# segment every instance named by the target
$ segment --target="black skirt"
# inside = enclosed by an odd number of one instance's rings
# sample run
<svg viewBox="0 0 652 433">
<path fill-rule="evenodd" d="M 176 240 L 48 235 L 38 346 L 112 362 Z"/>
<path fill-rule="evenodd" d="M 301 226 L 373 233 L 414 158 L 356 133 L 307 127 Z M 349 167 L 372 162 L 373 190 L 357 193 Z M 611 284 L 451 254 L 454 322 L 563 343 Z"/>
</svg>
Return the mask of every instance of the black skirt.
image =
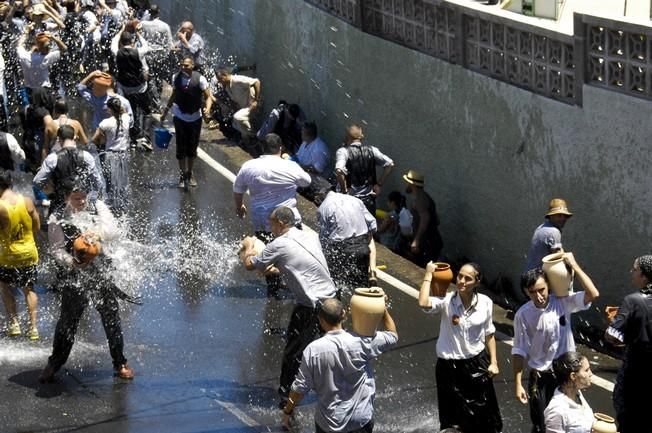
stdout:
<svg viewBox="0 0 652 433">
<path fill-rule="evenodd" d="M 487 372 L 489 361 L 488 353 L 484 350 L 473 358 L 458 360 L 438 358 L 436 369 L 437 392 L 439 411 L 440 429 L 456 427 L 465 433 L 500 433 L 502 429 L 502 420 L 492 379 Z"/>
</svg>

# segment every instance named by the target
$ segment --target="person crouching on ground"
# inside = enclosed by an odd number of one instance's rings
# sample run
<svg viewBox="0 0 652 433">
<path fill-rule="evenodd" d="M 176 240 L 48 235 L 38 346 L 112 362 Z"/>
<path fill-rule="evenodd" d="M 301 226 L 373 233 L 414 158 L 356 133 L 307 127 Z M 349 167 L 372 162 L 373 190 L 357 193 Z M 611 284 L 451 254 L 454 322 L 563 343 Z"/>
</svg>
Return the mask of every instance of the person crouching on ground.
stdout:
<svg viewBox="0 0 652 433">
<path fill-rule="evenodd" d="M 41 383 L 52 382 L 56 373 L 65 363 L 69 356 L 80 320 L 86 306 L 91 302 L 100 314 L 105 331 L 116 375 L 123 379 L 133 379 L 135 373 L 128 365 L 123 352 L 123 337 L 118 302 L 107 274 L 107 259 L 101 254 L 91 262 L 81 259 L 75 254 L 73 246 L 75 240 L 82 234 L 96 242 L 114 239 L 119 235 L 117 222 L 107 206 L 100 200 L 88 200 L 88 192 L 83 182 L 71 182 L 66 185 L 66 206 L 49 218 L 48 235 L 52 256 L 59 267 L 58 278 L 59 287 L 62 295 L 60 316 L 56 326 L 53 342 L 53 350 L 48 362 L 39 379 Z"/>
<path fill-rule="evenodd" d="M 292 385 L 288 401 L 283 409 L 283 425 L 290 428 L 290 419 L 295 407 L 309 390 L 314 389 L 318 398 L 315 422 L 317 433 L 337 432 L 360 433 L 372 433 L 374 424 L 373 417 L 373 403 L 375 395 L 375 382 L 372 370 L 369 365 L 372 360 L 398 343 L 398 335 L 394 321 L 386 308 L 383 318 L 384 331 L 379 331 L 373 336 L 361 336 L 343 329 L 342 324 L 346 315 L 344 306 L 338 299 L 326 299 L 319 308 L 318 317 L 320 326 L 327 334 L 307 346 L 303 353 L 300 369 Z"/>
</svg>

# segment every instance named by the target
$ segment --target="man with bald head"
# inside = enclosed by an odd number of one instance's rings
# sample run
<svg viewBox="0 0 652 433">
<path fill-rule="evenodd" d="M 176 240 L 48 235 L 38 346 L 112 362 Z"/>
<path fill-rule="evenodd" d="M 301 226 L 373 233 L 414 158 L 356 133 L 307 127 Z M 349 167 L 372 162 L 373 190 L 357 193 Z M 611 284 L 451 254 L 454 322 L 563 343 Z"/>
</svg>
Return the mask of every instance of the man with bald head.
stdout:
<svg viewBox="0 0 652 433">
<path fill-rule="evenodd" d="M 177 33 L 178 41 L 176 45 L 176 48 L 181 51 L 181 58 L 191 57 L 194 61 L 195 70 L 206 76 L 203 66 L 205 65 L 204 48 L 205 44 L 203 38 L 198 34 L 194 32 L 194 24 L 190 21 L 183 21 Z"/>
<path fill-rule="evenodd" d="M 283 409 L 282 423 L 288 428 L 294 408 L 311 389 L 315 390 L 318 400 L 315 421 L 317 433 L 334 432 L 371 433 L 373 429 L 373 402 L 375 394 L 375 382 L 369 362 L 398 343 L 398 335 L 394 321 L 386 308 L 383 318 L 384 331 L 377 331 L 374 336 L 361 336 L 341 328 L 346 315 L 346 309 L 338 299 L 327 299 L 321 303 L 318 314 L 319 325 L 326 332 L 324 336 L 308 345 L 304 351 L 299 372 L 292 385 L 288 401 Z"/>
<path fill-rule="evenodd" d="M 352 195 L 362 200 L 371 214 L 375 216 L 376 204 L 376 197 L 380 192 L 382 186 L 394 167 L 394 162 L 375 147 L 361 141 L 364 137 L 362 129 L 359 125 L 353 124 L 347 128 L 343 145 L 337 151 L 335 169 L 339 187 L 339 192 Z M 380 178 L 377 177 L 376 166 L 384 167 Z"/>
</svg>

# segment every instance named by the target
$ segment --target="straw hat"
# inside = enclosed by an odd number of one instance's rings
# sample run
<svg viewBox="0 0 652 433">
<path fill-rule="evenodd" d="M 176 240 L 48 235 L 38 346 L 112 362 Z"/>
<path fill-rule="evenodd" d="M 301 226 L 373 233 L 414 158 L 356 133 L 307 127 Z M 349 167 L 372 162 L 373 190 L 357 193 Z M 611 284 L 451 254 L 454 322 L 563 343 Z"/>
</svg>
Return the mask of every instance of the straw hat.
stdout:
<svg viewBox="0 0 652 433">
<path fill-rule="evenodd" d="M 423 174 L 417 171 L 413 170 L 409 170 L 408 173 L 403 175 L 403 179 L 407 182 L 411 184 L 417 186 L 422 187 L 424 186 L 425 178 Z"/>
<path fill-rule="evenodd" d="M 112 79 L 111 75 L 106 73 L 103 73 L 94 79 L 93 84 L 107 87 L 111 87 L 112 85 Z"/>
<path fill-rule="evenodd" d="M 40 3 L 37 3 L 32 6 L 31 14 L 34 15 L 43 15 L 46 13 L 46 9 L 44 5 Z"/>
<path fill-rule="evenodd" d="M 546 217 L 559 214 L 565 215 L 572 218 L 573 214 L 569 210 L 566 201 L 562 199 L 556 198 L 550 201 L 548 213 L 547 212 Z"/>
</svg>

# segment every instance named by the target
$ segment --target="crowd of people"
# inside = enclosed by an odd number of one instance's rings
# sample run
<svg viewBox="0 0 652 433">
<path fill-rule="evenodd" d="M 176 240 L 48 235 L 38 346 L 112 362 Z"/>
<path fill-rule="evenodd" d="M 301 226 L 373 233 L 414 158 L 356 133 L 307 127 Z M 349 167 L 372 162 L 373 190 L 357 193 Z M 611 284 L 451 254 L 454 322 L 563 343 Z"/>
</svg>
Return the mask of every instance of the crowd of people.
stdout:
<svg viewBox="0 0 652 433">
<path fill-rule="evenodd" d="M 388 193 L 388 212 L 379 211 L 377 201 L 395 166 L 391 158 L 365 140 L 363 128 L 355 123 L 345 127 L 343 142 L 333 155 L 300 105 L 281 100 L 257 127 L 263 91 L 261 81 L 221 66 L 213 71 L 206 59 L 204 42 L 190 21 L 181 22 L 175 36 L 160 16 L 159 7 L 144 1 L 108 0 L 0 0 L 0 287 L 7 314 L 6 333 L 13 338 L 22 335 L 13 288 L 23 290 L 29 314 L 28 340 L 38 340 L 38 297 L 34 291 L 39 255 L 34 236 L 41 230 L 41 213 L 47 217 L 49 251 L 57 265 L 57 289 L 63 301 L 53 340 L 53 351 L 39 379 L 50 383 L 70 355 L 80 317 L 89 303 L 100 313 L 117 377 L 134 379 L 124 354 L 118 300 L 137 302 L 115 287 L 109 276 L 112 264 L 99 246 L 119 236 L 117 220 L 129 207 L 129 159 L 135 150 L 152 151 L 152 127 L 172 113 L 180 187 L 186 191 L 199 185 L 193 171 L 204 121 L 257 156 L 241 166 L 233 186 L 234 209 L 239 218 L 250 216 L 255 236 L 245 238 L 241 255 L 246 268 L 265 275 L 269 297 L 278 297 L 283 286 L 292 292 L 296 302 L 289 321 L 278 389 L 284 424 L 288 426 L 295 407 L 309 390 L 317 392 L 316 432 L 372 432 L 375 383 L 369 362 L 398 343 L 397 327 L 386 309 L 381 330 L 369 338 L 344 329 L 346 294 L 351 288 L 377 285 L 376 240 L 426 269 L 417 300 L 421 310 L 440 315 L 436 373 L 440 429 L 467 433 L 502 432 L 503 422 L 492 378 L 499 374 L 492 300 L 478 290 L 484 280 L 478 263 L 468 262 L 456 268 L 455 289 L 442 296 L 431 295 L 431 280 L 444 247 L 437 206 L 426 190 L 426 175 L 415 170 L 404 171 L 405 195 L 397 190 Z M 520 288 L 525 301 L 515 313 L 512 358 L 516 400 L 529 405 L 533 432 L 591 432 L 594 414 L 580 391 L 590 386 L 591 371 L 586 358 L 577 353 L 571 327 L 571 314 L 587 309 L 600 293 L 570 252 L 562 256 L 584 289 L 565 297 L 552 295 L 540 262 L 545 255 L 562 250 L 561 230 L 572 215 L 563 199 L 552 199 L 544 223 L 535 230 Z M 647 381 L 644 368 L 652 358 L 652 258 L 643 255 L 634 262 L 631 279 L 638 292 L 626 297 L 606 333 L 606 340 L 627 348 L 613 397 L 621 433 L 641 431 L 644 402 L 635 397 L 635 382 Z M 317 203 L 319 235 L 304 231 L 297 204 L 297 192 Z M 14 170 L 32 171 L 34 199 L 12 191 Z M 81 119 L 70 117 L 70 104 L 84 103 Z M 166 104 L 162 99 L 166 82 L 173 88 Z M 267 245 L 257 251 L 256 238 Z M 527 389 L 523 384 L 523 373 L 528 372 Z"/>
</svg>

